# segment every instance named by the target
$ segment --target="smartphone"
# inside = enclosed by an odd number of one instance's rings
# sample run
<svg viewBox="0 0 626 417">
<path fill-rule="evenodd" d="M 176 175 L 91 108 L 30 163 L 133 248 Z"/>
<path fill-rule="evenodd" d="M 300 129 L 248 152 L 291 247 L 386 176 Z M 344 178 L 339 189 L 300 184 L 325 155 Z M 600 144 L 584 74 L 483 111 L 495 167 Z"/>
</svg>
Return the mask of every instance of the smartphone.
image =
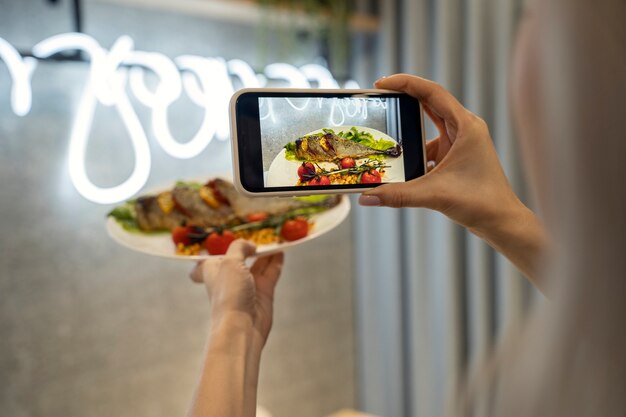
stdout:
<svg viewBox="0 0 626 417">
<path fill-rule="evenodd" d="M 360 192 L 387 183 L 408 181 L 423 175 L 426 167 L 423 113 L 420 102 L 407 94 L 384 90 L 358 90 L 284 89 L 242 89 L 233 96 L 230 103 L 231 133 L 235 185 L 241 193 L 250 196 L 284 196 Z"/>
</svg>

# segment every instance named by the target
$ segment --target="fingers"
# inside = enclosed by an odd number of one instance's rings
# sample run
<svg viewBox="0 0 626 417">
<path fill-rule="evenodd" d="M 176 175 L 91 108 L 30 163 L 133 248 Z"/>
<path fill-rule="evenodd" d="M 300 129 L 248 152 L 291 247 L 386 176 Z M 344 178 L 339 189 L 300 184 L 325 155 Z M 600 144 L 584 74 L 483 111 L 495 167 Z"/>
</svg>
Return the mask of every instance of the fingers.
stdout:
<svg viewBox="0 0 626 417">
<path fill-rule="evenodd" d="M 190 277 L 195 283 L 204 283 L 218 272 L 223 261 L 227 259 L 237 262 L 242 262 L 247 258 L 254 255 L 256 252 L 256 246 L 248 241 L 241 239 L 232 242 L 224 258 L 212 258 L 202 262 L 198 262 L 191 272 Z"/>
<path fill-rule="evenodd" d="M 427 161 L 436 161 L 437 153 L 438 155 L 439 142 L 439 138 L 428 141 L 426 144 L 426 151 Z"/>
<path fill-rule="evenodd" d="M 406 93 L 418 99 L 432 110 L 434 114 L 448 123 L 452 123 L 456 126 L 460 125 L 461 120 L 465 118 L 467 111 L 450 93 L 441 86 L 433 82 L 419 77 L 406 74 L 396 74 L 379 80 L 374 84 L 378 88 L 407 92 Z"/>
<path fill-rule="evenodd" d="M 272 282 L 274 286 L 280 277 L 284 263 L 284 253 L 280 252 L 282 253 L 273 254 L 268 265 L 265 271 L 264 276 L 267 280 Z"/>
<path fill-rule="evenodd" d="M 256 277 L 260 277 L 263 279 L 268 279 L 275 282 L 278 278 L 281 272 L 284 261 L 284 255 L 282 252 L 276 254 L 265 256 L 258 259 L 254 264 L 251 269 L 252 274 Z"/>
<path fill-rule="evenodd" d="M 231 243 L 225 255 L 224 259 L 226 259 L 243 262 L 247 258 L 254 255 L 256 252 L 256 247 L 252 242 L 241 239 L 237 239 Z"/>
<path fill-rule="evenodd" d="M 255 261 L 250 270 L 253 275 L 259 275 L 264 273 L 271 259 L 271 255 L 269 256 L 264 256 L 260 257 Z"/>
<path fill-rule="evenodd" d="M 203 283 L 215 275 L 219 270 L 221 259 L 216 259 L 212 258 L 202 262 L 198 262 L 190 274 L 191 280 L 197 283 Z"/>
<path fill-rule="evenodd" d="M 445 127 L 445 121 L 435 113 L 434 112 L 429 106 L 423 104 L 423 108 L 426 113 L 427 113 L 428 117 L 432 120 L 438 130 L 440 134 L 445 134 L 447 133 Z"/>
<path fill-rule="evenodd" d="M 204 283 L 202 271 L 203 267 L 203 262 L 198 262 L 193 269 L 190 274 L 190 278 L 191 278 L 193 282 L 200 283 Z"/>
<path fill-rule="evenodd" d="M 251 269 L 253 275 L 255 280 L 258 294 L 273 299 L 274 290 L 281 273 L 284 262 L 284 254 L 282 253 L 266 256 L 257 260 Z"/>
<path fill-rule="evenodd" d="M 414 180 L 402 183 L 385 184 L 367 192 L 360 196 L 359 203 L 364 206 L 381 206 L 398 208 L 403 207 L 416 207 L 435 208 L 435 196 L 432 190 L 437 188 L 432 186 L 432 180 L 428 180 L 427 177 L 421 177 Z"/>
</svg>

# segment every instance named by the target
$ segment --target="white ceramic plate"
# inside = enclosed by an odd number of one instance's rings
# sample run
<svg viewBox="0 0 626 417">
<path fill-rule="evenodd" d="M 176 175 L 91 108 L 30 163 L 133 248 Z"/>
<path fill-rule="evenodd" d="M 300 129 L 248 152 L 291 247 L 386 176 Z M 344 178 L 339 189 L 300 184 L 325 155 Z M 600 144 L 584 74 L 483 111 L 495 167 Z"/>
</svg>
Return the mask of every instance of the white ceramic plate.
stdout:
<svg viewBox="0 0 626 417">
<path fill-rule="evenodd" d="M 285 158 L 285 149 L 282 149 L 272 162 L 268 171 L 265 176 L 267 187 L 295 186 L 298 180 L 297 171 L 302 162 L 292 161 Z M 404 182 L 405 176 L 403 160 L 405 159 L 401 156 L 397 158 L 384 158 L 385 164 L 391 166 L 384 171 L 383 182 Z M 364 131 L 370 133 L 376 140 L 383 139 L 397 143 L 393 138 L 382 132 L 368 127 L 355 126 L 360 131 Z M 328 162 L 319 162 L 319 166 L 326 169 L 337 169 L 336 164 Z M 348 126 L 333 127 L 332 129 L 337 133 L 348 131 L 354 126 Z M 322 128 L 302 136 L 323 133 Z M 358 166 L 368 158 L 366 158 L 356 160 Z"/>
<path fill-rule="evenodd" d="M 149 255 L 172 259 L 187 260 L 200 260 L 213 257 L 204 251 L 198 255 L 192 256 L 177 255 L 175 246 L 171 238 L 171 234 L 167 232 L 152 234 L 126 231 L 113 217 L 108 217 L 106 224 L 107 231 L 110 237 L 118 243 L 130 249 Z M 350 200 L 343 194 L 338 205 L 324 212 L 311 216 L 314 225 L 308 236 L 297 241 L 258 246 L 257 255 L 265 255 L 281 251 L 291 247 L 307 242 L 320 236 L 340 225 L 350 212 Z M 160 191 L 171 189 L 171 187 L 164 187 Z M 148 194 L 157 194 L 158 190 Z"/>
</svg>

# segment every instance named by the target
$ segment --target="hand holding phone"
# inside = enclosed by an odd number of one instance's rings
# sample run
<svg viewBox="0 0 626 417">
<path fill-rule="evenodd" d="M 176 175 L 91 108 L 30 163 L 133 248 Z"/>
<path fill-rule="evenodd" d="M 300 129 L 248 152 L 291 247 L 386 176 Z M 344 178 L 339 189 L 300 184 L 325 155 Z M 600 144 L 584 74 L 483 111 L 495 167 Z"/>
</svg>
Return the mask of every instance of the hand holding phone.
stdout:
<svg viewBox="0 0 626 417">
<path fill-rule="evenodd" d="M 308 90 L 286 89 L 244 89 L 235 94 L 231 100 L 231 131 L 236 185 L 241 193 L 252 196 L 279 196 L 358 192 L 386 183 L 404 182 L 425 174 L 425 146 L 422 108 L 418 100 L 406 94 L 383 90 Z"/>
</svg>

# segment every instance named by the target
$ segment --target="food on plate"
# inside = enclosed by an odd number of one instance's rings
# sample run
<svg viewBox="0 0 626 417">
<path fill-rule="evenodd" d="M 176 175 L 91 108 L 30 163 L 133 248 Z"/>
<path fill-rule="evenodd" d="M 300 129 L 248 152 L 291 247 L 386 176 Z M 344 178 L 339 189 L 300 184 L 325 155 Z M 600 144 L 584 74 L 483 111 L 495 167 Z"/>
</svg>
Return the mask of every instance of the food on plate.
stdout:
<svg viewBox="0 0 626 417">
<path fill-rule="evenodd" d="M 343 168 L 341 162 L 334 168 L 324 168 L 317 165 L 314 172 L 307 173 L 306 175 L 300 176 L 296 184 L 298 186 L 310 186 L 352 184 L 373 184 L 382 182 L 382 177 L 389 166 L 381 161 L 374 161 L 367 159 L 359 165 L 355 165 L 348 168 Z"/>
<path fill-rule="evenodd" d="M 368 157 L 374 155 L 382 155 L 392 157 L 397 157 L 401 155 L 401 148 L 399 144 L 385 150 L 379 150 L 363 144 L 342 137 L 330 132 L 327 133 L 307 136 L 299 138 L 295 141 L 295 154 L 299 159 L 320 162 L 331 162 L 345 158 L 351 158 L 355 159 Z"/>
<path fill-rule="evenodd" d="M 298 167 L 297 173 L 300 179 L 305 178 L 306 178 L 316 173 L 316 168 L 314 164 L 310 162 L 303 162 L 301 166 Z"/>
<path fill-rule="evenodd" d="M 295 161 L 301 161 L 297 168 L 297 186 L 349 185 L 354 184 L 376 184 L 382 182 L 386 169 L 391 168 L 387 159 L 400 157 L 403 148 L 394 141 L 383 138 L 376 139 L 371 132 L 360 130 L 354 126 L 349 129 L 336 132 L 332 129 L 322 128 L 321 132 L 303 136 L 295 141 L 285 145 L 285 159 Z"/>
<path fill-rule="evenodd" d="M 347 158 L 343 158 L 340 162 L 340 166 L 342 169 L 346 169 L 351 168 L 356 166 L 356 163 L 354 159 L 350 157 L 345 157 Z"/>
<path fill-rule="evenodd" d="M 309 225 L 308 221 L 303 218 L 296 218 L 285 221 L 282 227 L 281 232 L 281 236 L 287 241 L 294 241 L 306 237 L 308 233 Z"/>
<path fill-rule="evenodd" d="M 251 213 L 246 216 L 247 223 L 248 222 L 255 222 L 264 221 L 268 219 L 268 214 L 264 212 L 254 212 L 256 213 Z"/>
<path fill-rule="evenodd" d="M 225 230 L 221 232 L 214 232 L 209 235 L 206 239 L 204 243 L 207 250 L 210 255 L 220 255 L 225 254 L 227 250 L 230 245 L 237 237 L 234 233 L 229 230 Z"/>
<path fill-rule="evenodd" d="M 172 231 L 172 239 L 175 245 L 189 246 L 197 242 L 191 237 L 195 234 L 203 233 L 203 229 L 196 226 L 176 226 Z"/>
<path fill-rule="evenodd" d="M 300 226 L 299 232 L 306 231 L 300 238 L 304 237 L 314 225 L 314 216 L 339 204 L 340 196 L 323 196 L 292 198 L 249 198 L 238 193 L 231 182 L 218 178 L 203 184 L 192 182 L 179 182 L 170 190 L 153 195 L 146 195 L 115 208 L 109 213 L 125 230 L 139 233 L 170 232 L 176 253 L 182 255 L 196 255 L 205 250 L 211 255 L 223 254 L 234 239 L 241 238 L 253 241 L 259 245 L 283 242 L 293 240 L 294 235 L 288 233 L 286 238 L 282 233 L 284 225 L 297 218 Z M 301 221 L 307 222 L 306 229 L 302 227 Z"/>
<path fill-rule="evenodd" d="M 373 169 L 363 173 L 361 177 L 361 183 L 364 184 L 370 184 L 381 183 L 381 180 L 382 181 L 380 172 L 375 169 Z"/>
<path fill-rule="evenodd" d="M 319 175 L 313 176 L 313 178 L 309 180 L 307 185 L 312 186 L 319 186 L 330 185 L 331 183 L 329 177 L 325 175 L 321 174 Z"/>
</svg>

